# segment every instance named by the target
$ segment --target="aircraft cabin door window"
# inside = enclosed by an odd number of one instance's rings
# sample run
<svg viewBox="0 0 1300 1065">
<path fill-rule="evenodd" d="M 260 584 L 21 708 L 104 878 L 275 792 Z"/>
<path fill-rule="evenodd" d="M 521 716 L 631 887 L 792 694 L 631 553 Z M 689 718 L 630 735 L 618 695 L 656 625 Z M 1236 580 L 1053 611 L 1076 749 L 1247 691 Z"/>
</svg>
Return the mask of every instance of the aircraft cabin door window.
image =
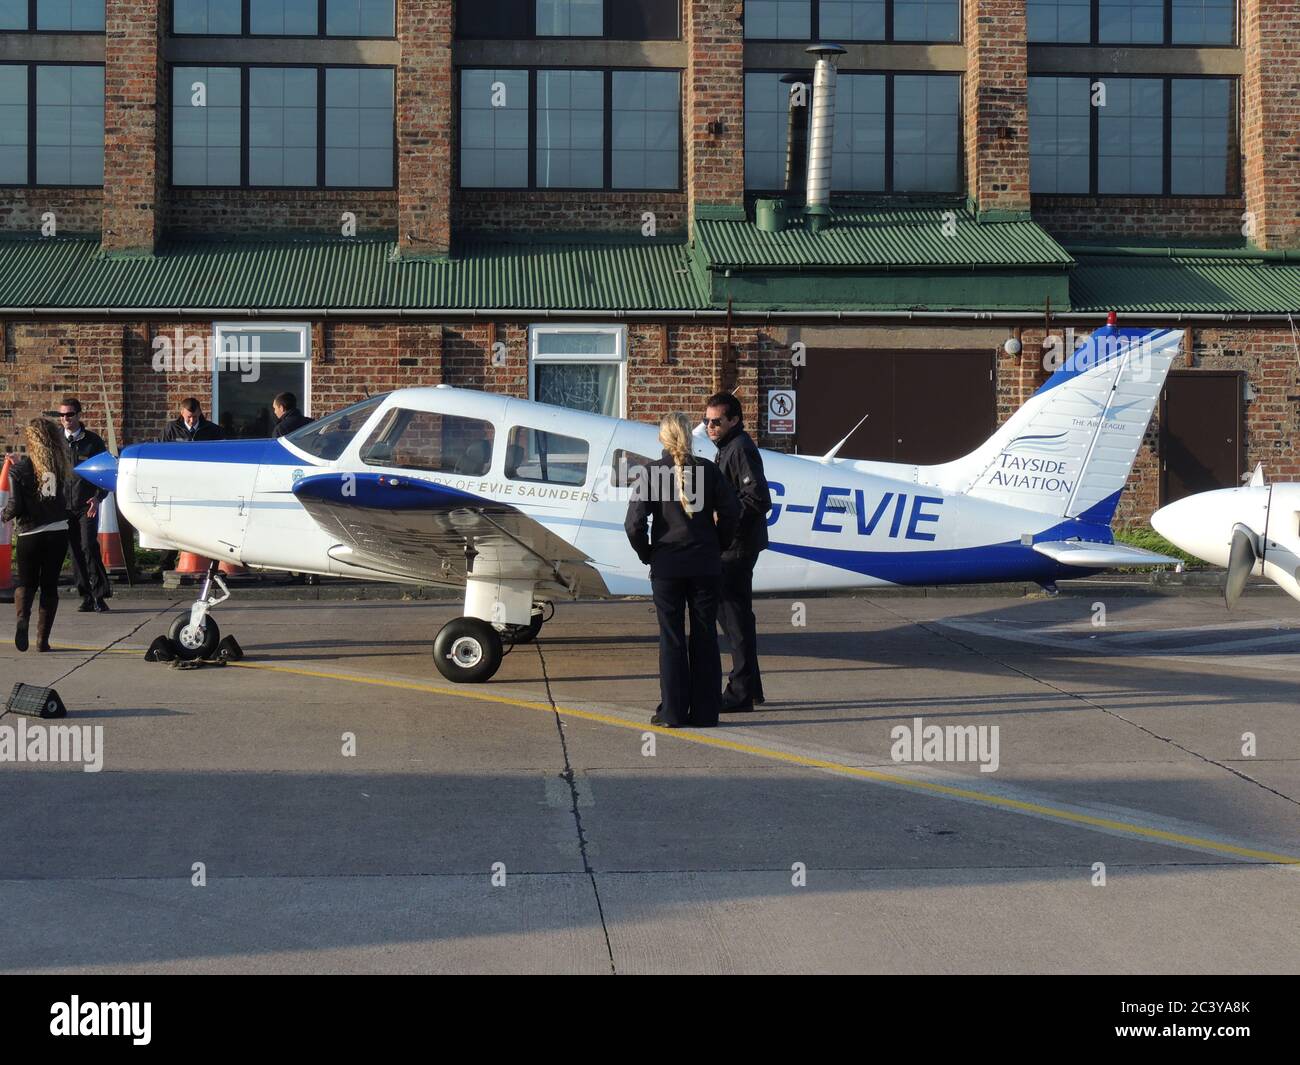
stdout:
<svg viewBox="0 0 1300 1065">
<path fill-rule="evenodd" d="M 511 429 L 505 457 L 505 472 L 507 479 L 570 486 L 580 486 L 586 483 L 590 450 L 589 443 L 584 439 L 570 437 L 547 431 L 521 427 Z"/>
</svg>

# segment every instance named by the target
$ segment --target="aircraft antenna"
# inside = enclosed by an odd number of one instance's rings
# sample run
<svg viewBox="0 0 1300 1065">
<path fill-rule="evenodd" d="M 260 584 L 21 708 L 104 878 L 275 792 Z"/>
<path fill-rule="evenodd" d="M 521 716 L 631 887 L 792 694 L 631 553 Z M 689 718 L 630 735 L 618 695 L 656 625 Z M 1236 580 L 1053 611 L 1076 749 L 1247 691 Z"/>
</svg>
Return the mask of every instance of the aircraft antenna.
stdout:
<svg viewBox="0 0 1300 1065">
<path fill-rule="evenodd" d="M 869 417 L 869 413 L 863 416 L 862 418 L 846 436 L 841 440 L 824 456 L 819 460 L 824 463 L 828 463 L 834 459 L 838 453 L 851 437 L 865 422 Z"/>
</svg>

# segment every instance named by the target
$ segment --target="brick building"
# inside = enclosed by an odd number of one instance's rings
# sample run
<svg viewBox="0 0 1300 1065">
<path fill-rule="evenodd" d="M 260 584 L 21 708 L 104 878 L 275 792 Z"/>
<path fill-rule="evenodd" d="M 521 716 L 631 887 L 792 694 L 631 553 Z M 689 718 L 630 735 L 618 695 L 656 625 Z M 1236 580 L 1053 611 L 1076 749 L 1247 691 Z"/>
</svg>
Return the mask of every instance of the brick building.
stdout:
<svg viewBox="0 0 1300 1065">
<path fill-rule="evenodd" d="M 1134 523 L 1182 492 L 1232 483 L 1259 460 L 1272 478 L 1300 479 L 1296 434 L 1300 349 L 1290 315 L 1300 311 L 1300 3 L 1295 0 L 453 0 L 17 0 L 0 6 L 0 445 L 13 448 L 22 422 L 74 391 L 100 427 L 109 401 L 121 443 L 153 439 L 188 394 L 236 433 L 265 433 L 270 396 L 288 387 L 314 415 L 395 386 L 449 382 L 649 420 L 678 407 L 693 412 L 716 386 L 735 388 L 752 412 L 770 388 L 797 388 L 797 434 L 770 435 L 766 418 L 750 416 L 764 446 L 819 454 L 870 412 L 842 455 L 927 462 L 956 457 L 985 436 L 1042 380 L 1044 347 L 1097 326 L 1113 308 L 1124 324 L 1185 328 L 1185 351 L 1139 459 L 1119 516 Z M 814 233 L 801 214 L 812 41 L 843 45 L 838 62 L 830 228 Z M 259 354 L 212 366 L 213 351 Z"/>
</svg>

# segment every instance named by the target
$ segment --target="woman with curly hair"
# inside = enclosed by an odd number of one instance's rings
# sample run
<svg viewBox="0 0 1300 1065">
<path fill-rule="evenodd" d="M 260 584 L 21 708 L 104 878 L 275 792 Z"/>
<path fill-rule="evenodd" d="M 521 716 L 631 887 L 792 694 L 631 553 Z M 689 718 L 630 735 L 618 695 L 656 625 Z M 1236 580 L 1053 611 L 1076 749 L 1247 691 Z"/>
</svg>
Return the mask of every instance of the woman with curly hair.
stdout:
<svg viewBox="0 0 1300 1065">
<path fill-rule="evenodd" d="M 16 614 L 15 646 L 21 653 L 28 649 L 28 628 L 33 605 L 39 591 L 39 609 L 37 629 L 37 649 L 42 652 L 50 651 L 49 638 L 58 605 L 58 581 L 69 546 L 69 513 L 67 493 L 72 477 L 67 450 L 61 442 L 59 429 L 49 420 L 36 418 L 25 427 L 27 453 L 11 466 L 11 497 L 3 512 L 3 520 L 13 520 L 19 581 L 15 591 Z"/>
</svg>

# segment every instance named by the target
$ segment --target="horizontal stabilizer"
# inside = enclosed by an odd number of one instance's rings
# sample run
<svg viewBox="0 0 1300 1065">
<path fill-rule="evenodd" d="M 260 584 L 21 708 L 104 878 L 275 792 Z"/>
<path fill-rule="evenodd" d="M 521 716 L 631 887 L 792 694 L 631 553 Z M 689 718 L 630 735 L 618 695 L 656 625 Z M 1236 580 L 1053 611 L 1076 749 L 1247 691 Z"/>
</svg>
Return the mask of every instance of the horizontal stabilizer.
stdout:
<svg viewBox="0 0 1300 1065">
<path fill-rule="evenodd" d="M 1147 550 L 1120 544 L 1108 544 L 1079 541 L 1055 541 L 1032 544 L 1034 550 L 1064 565 L 1093 569 L 1104 569 L 1161 565 L 1176 565 L 1181 560 Z"/>
</svg>

